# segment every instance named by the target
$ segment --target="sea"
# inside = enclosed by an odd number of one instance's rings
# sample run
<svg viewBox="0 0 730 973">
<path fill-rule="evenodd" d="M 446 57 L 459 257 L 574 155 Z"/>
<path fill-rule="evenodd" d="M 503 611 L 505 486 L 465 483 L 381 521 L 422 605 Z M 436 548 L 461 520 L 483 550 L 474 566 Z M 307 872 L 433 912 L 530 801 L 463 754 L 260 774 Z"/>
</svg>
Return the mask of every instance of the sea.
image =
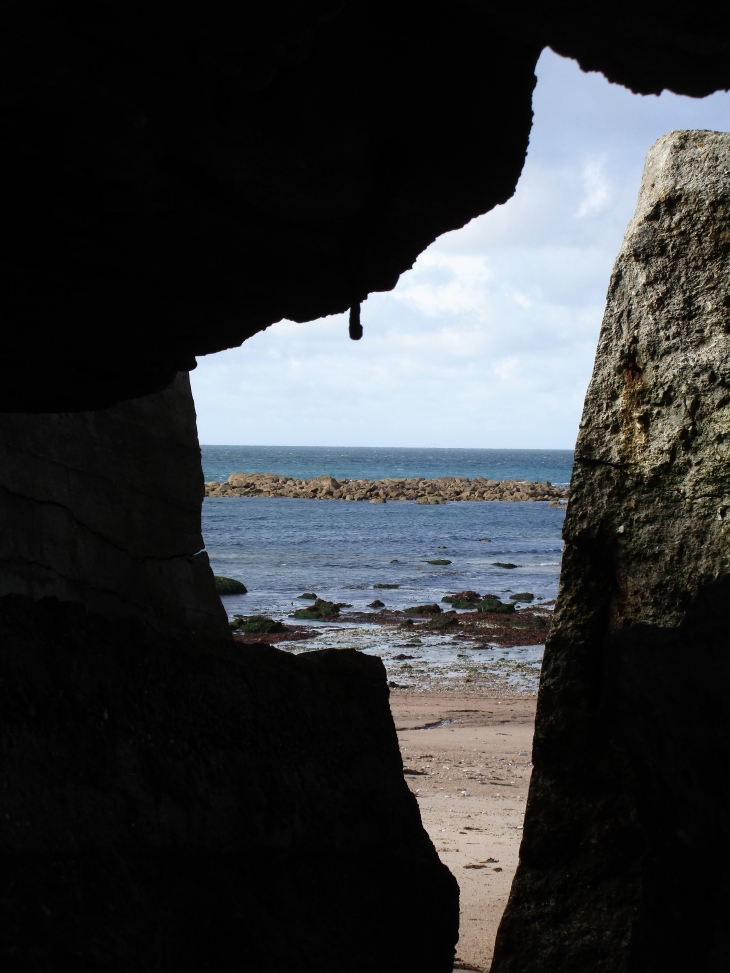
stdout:
<svg viewBox="0 0 730 973">
<path fill-rule="evenodd" d="M 204 539 L 214 573 L 242 581 L 249 593 L 222 598 L 229 616 L 261 614 L 293 624 L 292 612 L 303 604 L 297 597 L 305 591 L 364 611 L 375 598 L 396 609 L 442 600 L 445 595 L 468 589 L 499 595 L 505 602 L 513 592 L 532 592 L 536 604 L 555 601 L 563 547 L 561 534 L 565 510 L 540 502 L 460 502 L 424 506 L 408 500 L 381 504 L 289 498 L 205 498 L 202 514 Z M 420 449 L 320 447 L 201 446 L 204 479 L 223 481 L 233 472 L 269 472 L 305 479 L 329 473 L 336 478 L 475 476 L 568 484 L 574 452 L 565 450 Z M 420 637 L 417 660 L 428 680 L 458 678 L 468 666 L 500 671 L 510 686 L 534 692 L 543 646 L 508 649 L 484 646 L 467 653 L 451 634 Z M 344 623 L 306 623 L 322 632 L 313 641 L 279 644 L 288 651 L 351 647 L 382 657 L 394 685 L 413 685 L 412 666 L 395 658 L 402 655 L 403 634 L 381 626 Z M 509 570 L 498 563 L 517 565 Z M 438 559 L 449 564 L 429 564 Z"/>
<path fill-rule="evenodd" d="M 573 450 L 561 450 L 356 447 L 201 446 L 205 479 L 223 481 L 233 472 L 265 472 L 305 479 L 328 473 L 336 478 L 360 479 L 380 479 L 390 477 L 429 477 L 455 476 L 472 478 L 476 476 L 499 480 L 515 479 L 537 482 L 549 481 L 555 485 L 567 485 L 572 471 Z"/>
</svg>

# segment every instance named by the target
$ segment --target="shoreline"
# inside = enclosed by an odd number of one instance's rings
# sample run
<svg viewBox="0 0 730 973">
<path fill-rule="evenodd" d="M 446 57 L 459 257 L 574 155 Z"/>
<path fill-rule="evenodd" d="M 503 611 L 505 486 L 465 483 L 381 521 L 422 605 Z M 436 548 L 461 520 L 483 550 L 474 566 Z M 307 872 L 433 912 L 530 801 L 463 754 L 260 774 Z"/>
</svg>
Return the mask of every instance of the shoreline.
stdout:
<svg viewBox="0 0 730 973">
<path fill-rule="evenodd" d="M 322 627 L 295 632 L 295 626 L 286 625 L 286 632 L 263 634 L 235 632 L 232 639 L 245 650 L 255 651 L 257 646 L 266 645 L 297 654 L 325 649 L 362 651 L 380 658 L 385 666 L 389 688 L 401 695 L 415 695 L 425 698 L 435 694 L 443 698 L 485 696 L 518 699 L 533 695 L 537 690 L 548 626 L 536 630 L 524 620 L 517 631 L 508 626 L 504 616 L 465 612 L 461 617 L 465 624 L 463 628 L 436 629 L 427 622 L 405 628 L 398 623 L 373 624 L 373 618 L 362 618 L 361 625 L 324 623 Z"/>
<path fill-rule="evenodd" d="M 553 486 L 549 481 L 537 482 L 514 480 L 489 480 L 482 477 L 396 478 L 350 480 L 345 478 L 338 480 L 327 474 L 310 479 L 301 479 L 268 473 L 241 473 L 231 473 L 226 482 L 211 481 L 205 482 L 205 497 L 281 497 L 324 500 L 365 501 L 380 503 L 411 500 L 421 504 L 442 504 L 447 502 L 470 501 L 546 502 L 558 507 L 568 501 L 569 487 Z"/>
<path fill-rule="evenodd" d="M 321 620 L 322 628 L 293 623 L 284 623 L 283 631 L 266 634 L 234 632 L 234 639 L 244 644 L 255 644 L 263 641 L 271 644 L 314 639 L 326 629 L 335 630 L 340 626 L 344 634 L 352 625 L 388 628 L 402 640 L 412 640 L 420 635 L 440 636 L 451 641 L 457 641 L 467 648 L 487 644 L 507 648 L 529 645 L 545 644 L 552 622 L 552 601 L 543 605 L 525 606 L 511 614 L 496 613 L 488 611 L 441 611 L 437 605 L 423 606 L 435 610 L 438 614 L 383 608 L 370 612 L 352 611 L 330 616 Z M 247 618 L 241 614 L 242 623 Z"/>
</svg>

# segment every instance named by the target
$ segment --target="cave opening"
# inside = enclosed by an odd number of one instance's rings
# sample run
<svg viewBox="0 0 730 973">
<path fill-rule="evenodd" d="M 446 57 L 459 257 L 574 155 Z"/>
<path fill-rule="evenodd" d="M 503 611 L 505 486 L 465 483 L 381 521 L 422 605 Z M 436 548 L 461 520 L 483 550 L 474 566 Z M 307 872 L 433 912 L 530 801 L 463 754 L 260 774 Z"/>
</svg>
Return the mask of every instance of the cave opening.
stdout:
<svg viewBox="0 0 730 973">
<path fill-rule="evenodd" d="M 618 252 L 578 437 L 562 564 L 562 589 L 542 668 L 524 834 L 515 878 L 488 846 L 464 873 L 512 887 L 495 946 L 492 973 L 720 970 L 728 968 L 727 685 L 728 309 L 728 140 L 719 90 L 729 88 L 727 7 L 709 2 L 697 11 L 647 0 L 588 10 L 571 3 L 498 7 L 485 1 L 279 0 L 265 5 L 138 3 L 95 5 L 36 0 L 0 11 L 4 180 L 0 505 L 0 951 L 12 972 L 245 969 L 444 973 L 489 962 L 487 953 L 455 959 L 459 920 L 458 881 L 420 823 L 419 780 L 453 792 L 526 782 L 529 754 L 516 704 L 486 712 L 478 692 L 452 723 L 402 709 L 394 726 L 386 671 L 374 655 L 355 650 L 289 653 L 232 639 L 201 532 L 200 451 L 188 373 L 193 370 L 203 440 L 210 442 L 204 374 L 237 415 L 257 418 L 259 441 L 282 442 L 289 428 L 333 442 L 337 424 L 402 445 L 421 422 L 423 448 L 528 429 L 531 445 L 562 416 L 573 432 L 604 297 L 577 292 L 575 307 L 552 298 L 566 282 L 600 278 L 598 250 Z M 609 243 L 620 197 L 609 171 L 620 137 L 558 173 L 581 140 L 557 139 L 544 169 L 572 204 L 551 212 L 545 182 L 527 180 L 511 201 L 529 147 L 535 64 L 547 48 L 642 95 L 626 136 L 641 141 L 645 107 L 700 96 L 650 151 L 634 219 Z M 452 570 L 443 526 L 469 505 L 430 503 L 417 508 L 433 529 L 418 571 Z M 230 390 L 210 355 L 244 344 L 243 355 L 267 381 Z M 576 115 L 607 133 L 615 120 L 573 76 Z M 364 527 L 399 516 L 397 503 L 327 505 L 360 510 Z M 306 335 L 299 380 L 270 350 Z M 342 314 L 362 303 L 365 339 L 350 344 Z M 571 366 L 569 331 L 583 335 L 585 373 Z M 552 532 L 561 507 L 525 503 Z M 314 367 L 318 341 L 351 356 Z M 471 814 L 457 834 L 466 850 L 481 826 Z M 505 580 L 496 618 L 518 613 Z M 547 52 L 539 72 L 576 70 Z M 469 233 L 493 234 L 488 259 Z M 572 113 L 556 109 L 549 122 L 562 132 Z M 421 741 L 461 738 L 461 752 Z M 282 387 L 299 390 L 287 415 Z"/>
<path fill-rule="evenodd" d="M 634 209 L 646 153 L 656 138 L 676 129 L 730 128 L 730 97 L 720 93 L 700 101 L 665 93 L 659 97 L 635 95 L 546 50 L 536 67 L 535 114 L 526 163 L 514 196 L 499 208 L 436 240 L 401 278 L 394 291 L 371 294 L 361 308 L 366 340 L 355 348 L 347 344 L 347 312 L 304 325 L 283 321 L 236 349 L 201 359 L 192 379 L 202 443 L 288 444 L 289 459 L 270 450 L 267 461 L 282 464 L 265 471 L 292 476 L 342 475 L 336 466 L 301 473 L 302 447 L 345 443 L 363 447 L 408 445 L 466 448 L 485 445 L 559 448 L 572 444 L 593 364 L 611 267 Z M 431 838 L 463 889 L 458 961 L 486 970 L 492 960 L 494 939 L 516 866 L 532 744 L 530 711 L 521 700 L 494 699 L 487 689 L 484 699 L 429 710 L 434 723 L 456 721 L 466 737 L 460 749 L 450 745 L 447 726 L 438 742 L 421 743 L 415 710 L 396 700 L 393 708 L 407 774 Z M 218 524 L 210 523 L 216 539 L 208 545 L 215 573 L 232 573 L 249 586 L 256 571 L 256 548 L 268 535 L 257 533 L 251 557 L 237 564 L 229 547 L 218 547 Z M 472 788 L 509 767 L 512 775 L 487 801 L 457 788 L 445 770 L 452 766 Z M 320 587 L 305 574 L 279 605 L 274 598 L 256 600 L 256 609 L 287 622 L 300 588 Z M 227 457 L 210 455 L 208 480 L 235 473 L 236 452 Z M 225 599 L 230 612 L 246 612 L 247 598 Z M 342 463 L 344 450 L 332 448 L 318 462 Z M 486 831 L 497 843 L 478 849 L 474 838 Z M 257 472 L 264 472 L 267 452 L 253 450 Z M 392 678 L 410 677 L 416 665 L 406 661 Z M 340 581 L 335 597 L 352 597 Z M 276 555 L 286 564 L 285 543 Z M 280 525 L 290 543 L 291 526 Z"/>
</svg>

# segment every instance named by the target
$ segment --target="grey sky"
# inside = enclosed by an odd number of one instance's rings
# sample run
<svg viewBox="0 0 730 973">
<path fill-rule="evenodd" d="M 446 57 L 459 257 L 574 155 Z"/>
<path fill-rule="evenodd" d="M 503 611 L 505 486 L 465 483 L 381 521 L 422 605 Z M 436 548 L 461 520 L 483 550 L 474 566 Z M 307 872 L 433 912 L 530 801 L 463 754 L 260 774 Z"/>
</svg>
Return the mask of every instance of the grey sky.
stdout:
<svg viewBox="0 0 730 973">
<path fill-rule="evenodd" d="M 572 448 L 586 387 L 589 380 L 610 270 L 634 208 L 645 154 L 658 137 L 679 128 L 730 130 L 730 95 L 721 92 L 701 101 L 670 95 L 640 97 L 609 83 L 600 75 L 582 73 L 575 63 L 545 51 L 538 64 L 533 127 L 527 161 L 514 197 L 504 205 L 436 241 L 390 293 L 372 294 L 362 306 L 363 341 L 349 341 L 345 314 L 303 324 L 281 321 L 239 348 L 202 358 L 192 376 L 201 442 L 208 444 Z"/>
</svg>

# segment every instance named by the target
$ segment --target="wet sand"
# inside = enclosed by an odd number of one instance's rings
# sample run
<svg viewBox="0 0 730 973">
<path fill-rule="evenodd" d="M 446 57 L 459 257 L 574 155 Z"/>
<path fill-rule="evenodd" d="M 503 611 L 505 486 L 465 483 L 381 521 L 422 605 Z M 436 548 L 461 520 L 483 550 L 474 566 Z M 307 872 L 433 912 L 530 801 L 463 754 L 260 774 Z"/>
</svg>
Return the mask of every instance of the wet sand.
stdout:
<svg viewBox="0 0 730 973">
<path fill-rule="evenodd" d="M 391 690 L 391 706 L 400 743 L 406 778 L 420 805 L 422 820 L 442 860 L 457 878 L 461 893 L 461 932 L 454 969 L 489 971 L 497 928 L 505 907 L 517 863 L 531 765 L 531 753 L 536 696 L 507 691 L 486 696 L 465 686 L 459 691 L 446 693 Z"/>
</svg>

